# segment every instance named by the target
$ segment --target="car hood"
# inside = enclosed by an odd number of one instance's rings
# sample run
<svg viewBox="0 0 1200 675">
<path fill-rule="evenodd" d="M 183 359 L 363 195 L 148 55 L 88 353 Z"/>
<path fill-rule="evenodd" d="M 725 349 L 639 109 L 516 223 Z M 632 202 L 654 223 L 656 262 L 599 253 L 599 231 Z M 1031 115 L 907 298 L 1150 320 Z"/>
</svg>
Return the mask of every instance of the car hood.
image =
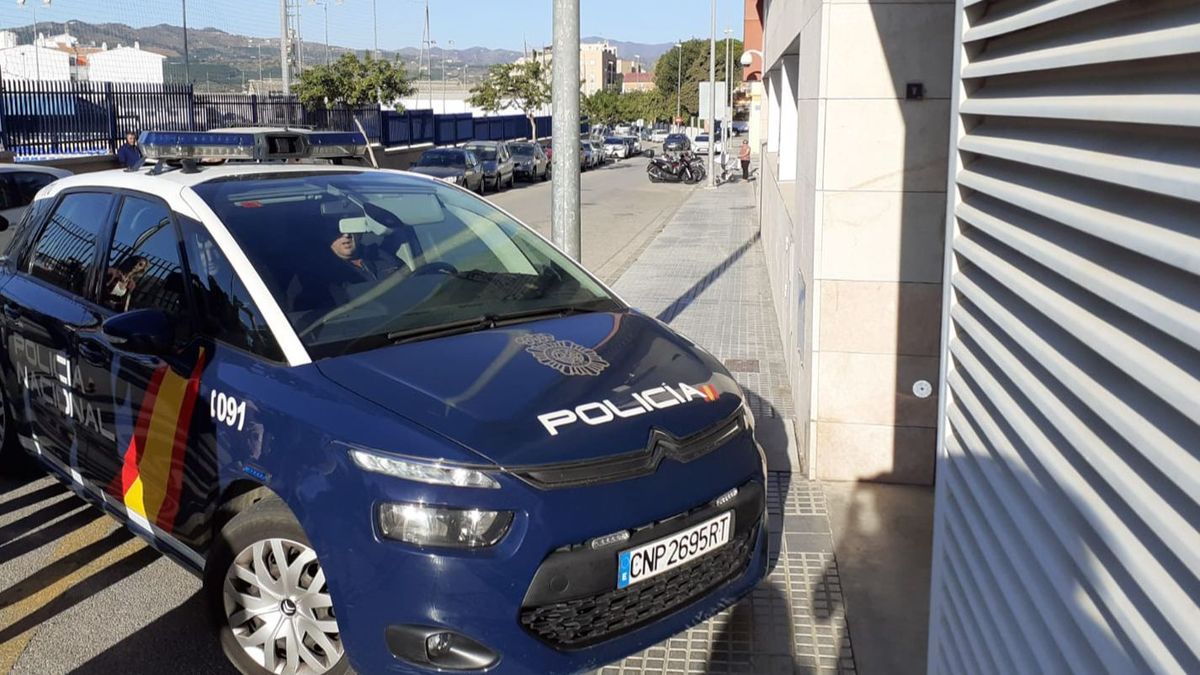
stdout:
<svg viewBox="0 0 1200 675">
<path fill-rule="evenodd" d="M 481 162 L 482 169 L 486 172 L 493 172 L 497 170 L 498 166 L 498 160 L 485 160 Z"/>
<path fill-rule="evenodd" d="M 733 415 L 742 401 L 739 387 L 713 357 L 658 322 L 634 311 L 577 315 L 410 343 L 319 361 L 318 368 L 328 378 L 348 390 L 472 450 L 497 465 L 508 467 L 587 460 L 644 449 L 655 429 L 679 437 L 691 435 Z"/>
<path fill-rule="evenodd" d="M 413 172 L 440 178 L 464 175 L 466 171 L 461 168 L 449 167 L 427 166 L 415 166 L 410 168 L 410 171 Z"/>
</svg>

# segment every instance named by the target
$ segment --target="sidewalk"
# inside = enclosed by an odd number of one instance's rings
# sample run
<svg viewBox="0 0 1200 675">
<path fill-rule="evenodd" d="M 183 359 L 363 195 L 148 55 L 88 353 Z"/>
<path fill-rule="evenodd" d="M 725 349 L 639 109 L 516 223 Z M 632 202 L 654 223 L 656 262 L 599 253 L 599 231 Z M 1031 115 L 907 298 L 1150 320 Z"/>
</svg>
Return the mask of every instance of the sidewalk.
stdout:
<svg viewBox="0 0 1200 675">
<path fill-rule="evenodd" d="M 768 454 L 768 506 L 772 567 L 769 577 L 743 602 L 695 628 L 601 671 L 602 675 L 710 673 L 763 675 L 856 672 L 825 498 L 818 484 L 804 480 L 792 429 L 793 409 L 757 226 L 756 200 L 753 183 L 738 182 L 712 190 L 696 188 L 660 233 L 615 284 L 615 290 L 635 307 L 664 321 L 715 355 L 729 368 L 744 389 L 756 418 L 757 433 Z"/>
</svg>

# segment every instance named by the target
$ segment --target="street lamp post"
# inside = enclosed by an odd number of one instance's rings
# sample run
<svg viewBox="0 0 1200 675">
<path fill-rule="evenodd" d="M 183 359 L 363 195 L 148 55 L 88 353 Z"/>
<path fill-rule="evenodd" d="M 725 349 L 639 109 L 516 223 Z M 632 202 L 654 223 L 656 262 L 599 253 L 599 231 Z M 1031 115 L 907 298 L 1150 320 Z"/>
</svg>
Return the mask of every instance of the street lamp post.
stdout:
<svg viewBox="0 0 1200 675">
<path fill-rule="evenodd" d="M 191 83 L 190 72 L 190 55 L 188 47 L 188 30 L 187 23 L 186 0 L 181 0 L 183 36 L 183 47 L 185 62 L 185 82 Z"/>
<path fill-rule="evenodd" d="M 309 6 L 317 6 L 321 7 L 324 13 L 324 31 L 325 53 L 325 64 L 327 67 L 330 63 L 329 23 L 328 25 L 328 3 L 324 0 L 309 0 Z"/>
<path fill-rule="evenodd" d="M 677 107 L 675 119 L 676 126 L 680 125 L 681 105 L 682 66 L 682 60 L 683 54 L 682 47 L 682 43 L 676 43 L 677 53 Z"/>
<path fill-rule="evenodd" d="M 35 80 L 41 80 L 40 63 L 40 56 L 38 43 L 38 22 L 36 14 L 36 4 L 30 6 L 33 23 L 32 22 L 33 35 L 31 41 L 35 57 L 35 67 L 36 73 Z M 17 0 L 17 5 L 21 7 L 25 6 L 25 0 Z M 49 7 L 51 4 L 51 0 L 42 0 L 43 5 Z"/>
<path fill-rule="evenodd" d="M 442 57 L 442 114 L 446 114 L 446 92 L 447 88 L 446 69 L 446 50 L 443 50 Z M 449 49 L 454 49 L 454 40 L 448 40 Z"/>
<path fill-rule="evenodd" d="M 731 58 L 731 39 L 732 29 L 727 28 L 724 31 L 726 38 L 725 67 L 726 96 L 725 109 L 725 115 L 723 116 L 722 143 L 722 165 L 726 163 L 726 155 L 729 149 L 728 142 L 732 117 L 732 82 L 731 77 L 732 73 Z"/>
<path fill-rule="evenodd" d="M 707 177 L 707 187 L 711 188 L 715 187 L 714 164 L 714 159 L 716 139 L 715 128 L 715 105 L 716 101 L 715 92 L 715 64 L 716 48 L 715 44 L 716 26 L 716 0 L 711 0 L 710 7 L 710 27 L 709 84 L 709 101 L 707 121 L 708 142 Z"/>
</svg>

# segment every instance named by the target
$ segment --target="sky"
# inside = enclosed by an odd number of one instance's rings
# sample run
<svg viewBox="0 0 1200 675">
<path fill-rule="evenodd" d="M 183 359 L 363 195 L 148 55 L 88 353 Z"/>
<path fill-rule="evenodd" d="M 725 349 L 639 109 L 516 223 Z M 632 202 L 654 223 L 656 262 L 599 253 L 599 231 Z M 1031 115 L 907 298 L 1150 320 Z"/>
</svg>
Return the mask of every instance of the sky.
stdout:
<svg viewBox="0 0 1200 675">
<path fill-rule="evenodd" d="M 115 22 L 138 27 L 163 23 L 182 24 L 182 6 L 186 2 L 189 27 L 210 27 L 257 37 L 278 37 L 279 31 L 280 0 L 48 0 L 27 0 L 22 8 L 16 0 L 0 0 L 0 27 L 31 24 L 35 10 L 38 20 L 60 22 L 73 19 L 94 23 Z M 551 41 L 553 0 L 428 0 L 432 37 L 441 46 L 454 39 L 455 49 L 476 46 L 521 50 L 526 39 L 530 46 Z M 646 43 L 668 43 L 683 38 L 708 36 L 710 28 L 710 3 L 703 0 L 581 0 L 581 37 L 599 36 L 610 39 Z M 372 47 L 372 3 L 377 6 L 379 45 L 383 50 L 420 45 L 425 0 L 324 0 L 328 7 L 312 4 L 313 0 L 303 0 L 301 27 L 304 41 L 324 42 L 324 17 L 327 10 L 331 44 L 362 49 Z M 741 38 L 743 0 L 717 0 L 717 31 L 719 39 L 726 27 L 734 30 L 734 36 Z"/>
</svg>

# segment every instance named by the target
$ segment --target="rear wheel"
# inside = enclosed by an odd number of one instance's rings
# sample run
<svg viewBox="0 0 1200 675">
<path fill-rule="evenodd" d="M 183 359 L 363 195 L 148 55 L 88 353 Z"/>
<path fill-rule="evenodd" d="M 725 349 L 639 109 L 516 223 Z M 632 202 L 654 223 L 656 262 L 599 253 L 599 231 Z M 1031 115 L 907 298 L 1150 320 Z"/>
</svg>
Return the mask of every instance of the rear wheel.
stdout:
<svg viewBox="0 0 1200 675">
<path fill-rule="evenodd" d="M 247 675 L 338 675 L 349 670 L 324 572 L 313 547 L 292 512 L 278 499 L 270 496 L 236 515 L 223 527 L 212 549 L 205 575 L 205 591 L 223 651 L 239 671 Z"/>
</svg>

